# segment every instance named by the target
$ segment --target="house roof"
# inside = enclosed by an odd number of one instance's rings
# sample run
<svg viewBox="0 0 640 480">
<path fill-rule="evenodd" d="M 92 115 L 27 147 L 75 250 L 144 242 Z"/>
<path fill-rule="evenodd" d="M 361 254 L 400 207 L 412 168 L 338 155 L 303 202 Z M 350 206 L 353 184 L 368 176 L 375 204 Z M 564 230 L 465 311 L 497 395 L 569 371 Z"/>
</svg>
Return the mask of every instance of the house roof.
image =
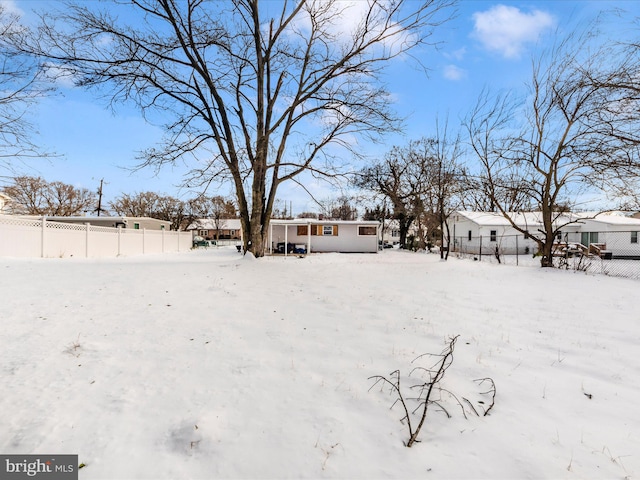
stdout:
<svg viewBox="0 0 640 480">
<path fill-rule="evenodd" d="M 188 226 L 186 230 L 197 230 L 201 229 L 206 230 L 241 230 L 241 223 L 240 219 L 221 219 L 217 220 L 206 218 L 196 220 Z"/>
<path fill-rule="evenodd" d="M 579 213 L 561 214 L 558 218 L 555 223 L 569 223 L 578 224 L 582 220 L 587 220 L 612 225 L 619 225 L 640 226 L 640 219 L 631 217 L 623 212 L 577 212 Z M 494 212 L 481 212 L 459 211 L 456 213 L 481 226 L 510 226 L 510 221 L 500 213 Z M 516 225 L 529 228 L 542 225 L 541 212 L 508 212 Z"/>
<path fill-rule="evenodd" d="M 626 212 L 606 212 L 602 213 L 592 212 L 582 212 L 574 214 L 579 219 L 581 219 L 613 225 L 619 225 L 640 226 L 640 219 L 629 216 Z"/>
<path fill-rule="evenodd" d="M 504 217 L 501 213 L 493 212 L 457 211 L 457 214 L 479 225 L 486 226 L 510 226 L 511 224 L 508 219 Z M 516 224 L 520 226 L 527 227 L 538 226 L 542 225 L 541 214 L 540 212 L 509 212 L 509 215 Z"/>
<path fill-rule="evenodd" d="M 343 225 L 347 224 L 360 225 L 379 225 L 379 221 L 363 221 L 323 220 L 304 218 L 298 219 L 271 219 L 270 224 L 274 226 L 280 225 L 281 226 L 290 225 L 288 226 L 319 224 L 317 225 L 328 224 L 334 224 Z M 218 229 L 223 230 L 241 230 L 241 219 L 223 219 L 219 220 L 217 226 L 215 220 L 211 219 L 199 219 L 188 225 L 187 230 L 196 230 L 201 229 L 214 230 Z"/>
<path fill-rule="evenodd" d="M 322 220 L 305 218 L 301 218 L 297 219 L 271 219 L 271 225 L 313 225 L 311 224 L 320 225 L 334 224 L 341 225 L 379 225 L 381 222 L 374 220 L 354 220 L 350 221 L 344 220 L 336 220 L 326 219 Z"/>
<path fill-rule="evenodd" d="M 171 223 L 171 222 L 150 217 L 139 217 L 117 216 L 46 216 L 47 221 L 54 221 L 81 222 L 92 223 L 119 221 L 125 222 L 139 220 L 163 223 Z M 24 216 L 29 217 L 41 218 L 43 216 Z"/>
</svg>

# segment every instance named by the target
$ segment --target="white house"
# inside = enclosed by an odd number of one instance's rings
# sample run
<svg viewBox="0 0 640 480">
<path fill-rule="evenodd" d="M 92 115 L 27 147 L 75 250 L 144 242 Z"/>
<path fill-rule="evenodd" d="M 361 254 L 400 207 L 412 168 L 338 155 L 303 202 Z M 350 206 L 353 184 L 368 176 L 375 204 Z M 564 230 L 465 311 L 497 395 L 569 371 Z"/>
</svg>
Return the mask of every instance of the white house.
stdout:
<svg viewBox="0 0 640 480">
<path fill-rule="evenodd" d="M 169 231 L 171 226 L 171 222 L 148 217 L 105 216 L 46 216 L 47 221 L 62 223 L 78 224 L 82 225 L 87 223 L 93 226 L 104 227 L 112 227 L 117 228 L 119 227 L 140 230 L 165 230 Z"/>
<path fill-rule="evenodd" d="M 10 197 L 0 192 L 0 214 L 1 214 L 5 213 L 5 209 L 11 199 Z"/>
<path fill-rule="evenodd" d="M 489 254 L 495 251 L 497 246 L 503 254 L 523 254 L 536 253 L 538 246 L 531 238 L 526 239 L 522 233 L 516 230 L 502 214 L 491 212 L 480 212 L 458 211 L 449 218 L 449 230 L 452 237 L 450 248 L 452 252 L 473 253 L 484 253 Z M 514 212 L 510 216 L 518 226 L 534 234 L 542 227 L 542 223 L 539 212 Z"/>
<path fill-rule="evenodd" d="M 380 223 L 376 221 L 351 221 L 329 220 L 301 219 L 288 220 L 272 219 L 270 223 L 269 240 L 269 252 L 286 254 L 295 253 L 328 252 L 355 253 L 378 253 L 378 247 Z"/>
<path fill-rule="evenodd" d="M 398 244 L 400 240 L 400 228 L 398 220 L 392 219 L 384 220 L 384 225 L 381 229 L 383 243 L 394 245 Z"/>
<path fill-rule="evenodd" d="M 198 236 L 206 240 L 242 240 L 242 234 L 241 219 L 198 219 L 188 226 L 186 230 L 191 231 L 194 237 Z"/>
<path fill-rule="evenodd" d="M 629 216 L 622 212 L 606 212 L 604 213 L 580 213 L 574 214 L 575 223 L 566 227 L 567 232 L 563 239 L 586 246 L 593 246 L 600 250 L 610 252 L 613 258 L 640 258 L 640 245 L 638 236 L 640 231 L 640 219 Z"/>
<path fill-rule="evenodd" d="M 606 254 L 614 258 L 640 258 L 640 245 L 637 240 L 640 229 L 640 220 L 618 213 L 573 213 L 559 216 L 555 221 L 560 229 L 556 239 L 559 244 L 575 244 L 585 252 Z M 517 231 L 501 213 L 457 211 L 450 217 L 450 229 L 452 237 L 451 250 L 466 253 L 492 254 L 497 249 L 503 254 L 526 254 L 535 253 L 538 248 L 536 242 Z M 512 212 L 511 217 L 518 226 L 534 235 L 539 235 L 543 227 L 540 212 Z"/>
<path fill-rule="evenodd" d="M 398 220 L 394 219 L 388 219 L 384 221 L 384 227 L 381 227 L 382 240 L 384 244 L 397 245 L 400 241 L 400 225 Z M 407 236 L 419 236 L 421 228 L 425 237 L 427 234 L 427 228 L 424 226 L 418 227 L 416 219 L 414 220 L 409 227 L 407 232 Z"/>
</svg>

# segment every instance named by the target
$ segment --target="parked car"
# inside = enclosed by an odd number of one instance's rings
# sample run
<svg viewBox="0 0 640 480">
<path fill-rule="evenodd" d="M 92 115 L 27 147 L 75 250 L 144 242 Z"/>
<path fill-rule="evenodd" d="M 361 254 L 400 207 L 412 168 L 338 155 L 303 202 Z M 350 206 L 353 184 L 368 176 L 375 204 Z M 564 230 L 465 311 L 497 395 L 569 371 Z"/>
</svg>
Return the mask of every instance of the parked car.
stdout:
<svg viewBox="0 0 640 480">
<path fill-rule="evenodd" d="M 202 237 L 196 236 L 193 240 L 193 248 L 197 248 L 201 247 L 208 248 L 209 246 L 213 246 L 215 245 L 215 241 L 213 241 L 207 240 Z"/>
<path fill-rule="evenodd" d="M 305 254 L 308 252 L 305 244 L 301 244 L 286 243 L 286 253 Z M 285 253 L 285 242 L 280 242 L 276 244 L 275 252 L 283 254 Z"/>
</svg>

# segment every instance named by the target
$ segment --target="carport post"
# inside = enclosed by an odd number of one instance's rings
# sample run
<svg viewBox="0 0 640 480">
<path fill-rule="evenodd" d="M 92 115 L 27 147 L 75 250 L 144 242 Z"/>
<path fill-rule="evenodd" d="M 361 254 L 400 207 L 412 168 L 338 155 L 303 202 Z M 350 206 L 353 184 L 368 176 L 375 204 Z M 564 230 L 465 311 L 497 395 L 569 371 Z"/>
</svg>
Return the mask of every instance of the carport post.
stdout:
<svg viewBox="0 0 640 480">
<path fill-rule="evenodd" d="M 286 224 L 284 224 L 285 233 L 284 234 L 284 252 L 285 258 L 288 254 L 288 225 Z"/>
</svg>

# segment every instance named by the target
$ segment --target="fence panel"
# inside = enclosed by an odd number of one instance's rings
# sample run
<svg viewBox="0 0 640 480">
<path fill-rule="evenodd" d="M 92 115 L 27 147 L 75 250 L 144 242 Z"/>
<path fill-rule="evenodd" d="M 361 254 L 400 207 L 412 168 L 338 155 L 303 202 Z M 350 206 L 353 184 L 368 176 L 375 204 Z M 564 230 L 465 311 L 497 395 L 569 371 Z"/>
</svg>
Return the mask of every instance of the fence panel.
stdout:
<svg viewBox="0 0 640 480">
<path fill-rule="evenodd" d="M 44 256 L 49 257 L 87 257 L 87 227 L 84 225 L 68 224 L 53 222 L 46 222 L 44 232 Z"/>
<path fill-rule="evenodd" d="M 43 231 L 41 220 L 24 219 L 16 217 L 6 217 L 0 215 L 0 254 L 22 257 L 40 257 L 42 253 L 41 247 Z M 12 252 L 5 254 L 3 252 Z"/>
<path fill-rule="evenodd" d="M 136 230 L 52 222 L 42 219 L 31 219 L 0 215 L 0 256 L 27 257 L 112 257 L 120 255 L 136 255 L 148 253 L 160 253 L 186 251 L 191 248 L 192 236 L 187 232 Z"/>
</svg>

